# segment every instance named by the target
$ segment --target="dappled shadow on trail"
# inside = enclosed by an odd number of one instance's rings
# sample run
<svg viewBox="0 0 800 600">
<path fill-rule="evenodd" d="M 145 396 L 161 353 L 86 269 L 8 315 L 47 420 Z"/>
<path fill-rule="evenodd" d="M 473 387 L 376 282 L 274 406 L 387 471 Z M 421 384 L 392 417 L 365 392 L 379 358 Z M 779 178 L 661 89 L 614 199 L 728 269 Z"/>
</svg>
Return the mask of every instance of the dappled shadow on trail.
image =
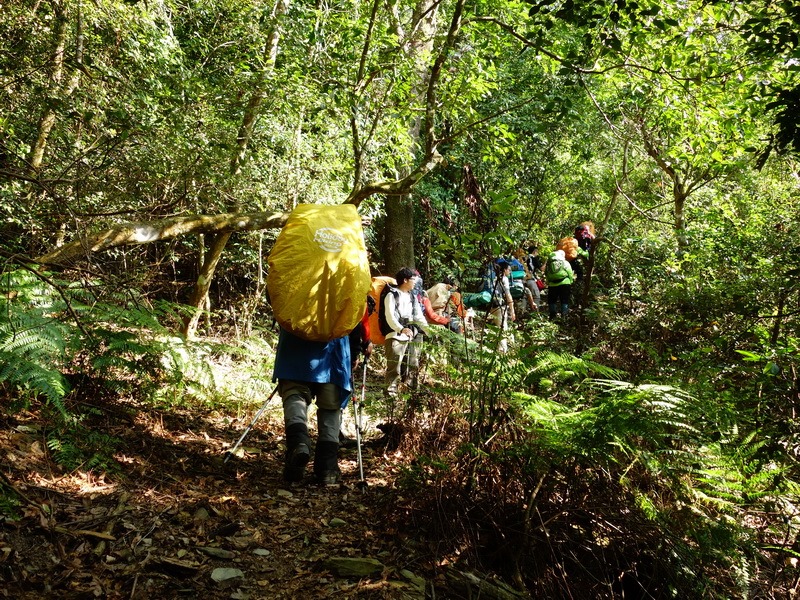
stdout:
<svg viewBox="0 0 800 600">
<path fill-rule="evenodd" d="M 224 452 L 247 426 L 247 420 L 230 423 L 228 417 L 211 412 L 198 416 L 187 411 L 126 410 L 99 406 L 93 410 L 94 425 L 121 442 L 115 455 L 120 469 L 112 475 L 62 471 L 46 448 L 47 433 L 37 414 L 27 413 L 5 418 L 0 435 L 3 497 L 19 499 L 15 517 L 0 522 L 0 597 L 15 598 L 207 598 L 410 598 L 407 567 L 417 561 L 403 548 L 401 535 L 385 531 L 385 507 L 393 505 L 393 461 L 372 438 L 362 445 L 367 488 L 360 486 L 355 447 L 339 453 L 345 484 L 336 488 L 322 488 L 307 482 L 289 485 L 282 482 L 282 425 L 267 415 L 248 435 L 243 456 L 223 462 Z M 361 575 L 335 573 L 326 561 L 332 557 L 373 559 L 380 568 Z"/>
</svg>

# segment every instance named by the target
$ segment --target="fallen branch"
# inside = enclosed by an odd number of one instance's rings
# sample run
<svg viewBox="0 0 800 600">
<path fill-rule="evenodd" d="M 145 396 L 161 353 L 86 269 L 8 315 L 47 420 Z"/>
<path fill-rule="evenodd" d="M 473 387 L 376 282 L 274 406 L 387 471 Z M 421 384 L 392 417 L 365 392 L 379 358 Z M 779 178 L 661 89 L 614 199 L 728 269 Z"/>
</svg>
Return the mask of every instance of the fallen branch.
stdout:
<svg viewBox="0 0 800 600">
<path fill-rule="evenodd" d="M 104 529 L 103 533 L 110 536 L 116 524 L 117 520 L 113 518 L 118 516 L 124 512 L 126 508 L 126 504 L 129 497 L 129 493 L 122 493 L 115 508 L 109 515 L 111 518 Z M 114 541 L 113 537 L 109 539 L 103 537 L 94 549 L 94 555 L 101 556 L 105 551 L 107 546 L 106 541 Z"/>
<path fill-rule="evenodd" d="M 59 526 L 54 526 L 52 530 L 57 533 L 65 534 L 77 537 L 83 536 L 99 538 L 99 539 L 111 541 L 116 541 L 115 537 L 107 533 L 88 530 L 73 530 Z"/>
<path fill-rule="evenodd" d="M 166 240 L 189 234 L 211 234 L 242 231 L 254 231 L 282 227 L 289 215 L 283 212 L 262 213 L 228 213 L 217 215 L 194 215 L 175 217 L 146 222 L 124 223 L 103 231 L 85 235 L 35 259 L 37 263 L 45 265 L 62 265 L 88 256 L 93 253 L 120 246 L 137 245 Z"/>
</svg>

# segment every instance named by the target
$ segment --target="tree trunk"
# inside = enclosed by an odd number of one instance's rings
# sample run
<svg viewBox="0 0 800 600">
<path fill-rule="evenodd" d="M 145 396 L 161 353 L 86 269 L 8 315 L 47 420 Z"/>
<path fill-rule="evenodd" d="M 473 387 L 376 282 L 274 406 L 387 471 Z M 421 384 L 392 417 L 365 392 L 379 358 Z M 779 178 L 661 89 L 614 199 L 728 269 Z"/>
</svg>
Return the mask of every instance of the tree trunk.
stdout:
<svg viewBox="0 0 800 600">
<path fill-rule="evenodd" d="M 616 182 L 603 218 L 601 223 L 596 224 L 595 231 L 596 238 L 592 243 L 590 248 L 589 257 L 587 261 L 584 283 L 581 293 L 580 328 L 582 332 L 583 329 L 583 320 L 585 308 L 587 307 L 591 294 L 592 280 L 598 244 L 602 241 L 602 237 L 607 225 L 610 220 L 622 191 L 622 184 L 628 180 L 628 153 L 629 143 L 626 139 L 623 144 L 622 161 L 620 172 L 620 176 Z"/>
<path fill-rule="evenodd" d="M 411 194 L 406 194 L 402 196 L 389 196 L 385 204 L 386 212 L 386 217 L 384 225 L 384 240 L 383 249 L 387 274 L 392 276 L 403 267 L 415 268 L 413 224 L 413 207 Z"/>
<path fill-rule="evenodd" d="M 686 234 L 685 209 L 686 200 L 697 187 L 710 179 L 708 171 L 690 181 L 690 177 L 684 175 L 662 156 L 661 151 L 656 146 L 642 122 L 639 127 L 646 152 L 669 178 L 672 183 L 673 207 L 674 214 L 673 219 L 673 228 L 675 232 L 677 245 L 677 256 L 683 255 L 688 247 L 688 239 Z"/>
<path fill-rule="evenodd" d="M 415 267 L 415 252 L 413 196 L 409 193 L 398 196 L 388 196 L 385 201 L 386 215 L 383 250 L 387 272 L 392 275 L 404 266 Z M 432 76 L 431 70 L 426 61 L 432 52 L 437 23 L 438 3 L 433 0 L 419 0 L 412 21 L 416 26 L 411 28 L 412 35 L 400 37 L 402 49 L 416 64 L 417 78 L 413 96 L 420 105 L 424 105 Z M 420 149 L 427 147 L 427 131 L 422 131 L 422 117 L 417 117 L 409 124 L 409 147 L 405 149 L 409 156 L 418 156 Z M 402 173 L 401 178 L 410 174 L 411 168 Z"/>
<path fill-rule="evenodd" d="M 61 88 L 63 77 L 65 61 L 65 55 L 68 32 L 68 19 L 64 4 L 59 0 L 53 0 L 52 5 L 56 21 L 54 49 L 51 60 L 52 64 L 50 79 L 52 86 L 50 93 L 55 97 L 66 99 L 77 89 L 80 78 L 80 72 L 75 68 L 67 85 Z M 47 107 L 39 120 L 36 139 L 30 149 L 27 159 L 28 168 L 32 174 L 37 173 L 41 169 L 49 137 L 56 122 L 56 112 L 52 107 L 52 103 L 46 103 Z M 82 19 L 79 4 L 77 10 L 77 31 L 74 61 L 76 65 L 82 64 L 83 44 Z"/>
<path fill-rule="evenodd" d="M 196 308 L 193 314 L 186 320 L 184 332 L 188 340 L 195 335 L 200 318 L 204 313 L 201 308 L 210 305 L 208 301 L 208 294 L 215 271 L 231 233 L 224 233 L 212 236 L 210 246 L 207 250 L 197 281 L 190 300 L 190 305 Z"/>
<path fill-rule="evenodd" d="M 678 255 L 681 256 L 685 253 L 688 247 L 688 243 L 685 218 L 685 205 L 689 192 L 686 186 L 679 177 L 675 177 L 673 183 L 674 215 L 674 227 L 678 250 Z"/>
<path fill-rule="evenodd" d="M 770 339 L 770 345 L 775 346 L 778 342 L 780 338 L 781 325 L 783 317 L 785 302 L 788 295 L 788 291 L 782 288 L 779 292 L 776 314 L 772 328 Z"/>
</svg>

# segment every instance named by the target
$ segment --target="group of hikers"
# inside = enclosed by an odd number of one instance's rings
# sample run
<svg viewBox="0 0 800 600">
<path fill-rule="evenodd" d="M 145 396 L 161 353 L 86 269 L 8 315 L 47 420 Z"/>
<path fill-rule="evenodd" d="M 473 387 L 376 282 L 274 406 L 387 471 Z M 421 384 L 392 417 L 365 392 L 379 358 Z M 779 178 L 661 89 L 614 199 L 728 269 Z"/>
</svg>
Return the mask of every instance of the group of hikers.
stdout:
<svg viewBox="0 0 800 600">
<path fill-rule="evenodd" d="M 562 238 L 545 260 L 540 257 L 537 245 L 527 245 L 527 250 L 520 248 L 513 252 L 495 259 L 483 267 L 481 290 L 464 294 L 463 305 L 477 310 L 488 309 L 490 320 L 505 330 L 508 321 L 514 321 L 519 313 L 529 310 L 535 312 L 543 311 L 545 295 L 550 320 L 564 319 L 569 311 L 574 283 L 582 281 L 584 268 L 583 263 L 589 259 L 589 252 L 595 236 L 593 223 L 587 221 L 577 226 L 572 236 Z"/>
<path fill-rule="evenodd" d="M 340 485 L 341 479 L 337 455 L 342 439 L 342 415 L 356 387 L 354 375 L 369 358 L 376 343 L 383 344 L 386 359 L 385 396 L 394 402 L 402 386 L 417 389 L 422 341 L 433 323 L 458 332 L 470 325 L 476 295 L 459 293 L 456 280 L 446 279 L 425 291 L 420 273 L 411 267 L 401 268 L 393 277 L 371 278 L 371 286 L 358 305 L 365 265 L 369 276 L 362 236 L 349 240 L 347 234 L 313 224 L 304 226 L 313 242 L 323 248 L 325 265 L 317 271 L 319 281 L 301 282 L 307 286 L 286 300 L 279 278 L 267 282 L 276 319 L 281 326 L 273 374 L 283 405 L 286 447 L 283 476 L 287 483 L 303 481 L 312 452 L 308 423 L 308 408 L 313 401 L 317 406 L 317 441 L 313 447 L 313 472 L 316 483 L 326 486 Z M 521 282 L 525 299 L 532 310 L 540 311 L 542 293 L 546 288 L 549 314 L 552 319 L 566 316 L 569 310 L 571 286 L 582 269 L 578 259 L 586 259 L 594 236 L 593 226 L 588 222 L 578 226 L 571 241 L 564 237 L 545 261 L 539 258 L 536 246 L 529 246 L 526 254 L 494 259 L 486 275 L 481 299 L 489 292 L 488 319 L 504 332 L 516 318 L 515 299 L 511 290 Z M 341 283 L 352 278 L 359 281 L 348 298 L 327 298 L 321 289 L 327 289 L 330 296 L 342 292 L 331 277 L 335 267 Z M 349 241 L 355 245 L 352 273 L 345 272 L 343 256 Z M 309 305 L 308 293 L 323 294 L 317 304 Z M 507 352 L 507 339 L 500 335 L 499 352 Z M 280 262 L 270 254 L 270 268 L 280 270 Z M 316 331 L 321 325 L 328 326 L 324 332 Z M 273 254 L 282 240 L 279 235 Z"/>
</svg>

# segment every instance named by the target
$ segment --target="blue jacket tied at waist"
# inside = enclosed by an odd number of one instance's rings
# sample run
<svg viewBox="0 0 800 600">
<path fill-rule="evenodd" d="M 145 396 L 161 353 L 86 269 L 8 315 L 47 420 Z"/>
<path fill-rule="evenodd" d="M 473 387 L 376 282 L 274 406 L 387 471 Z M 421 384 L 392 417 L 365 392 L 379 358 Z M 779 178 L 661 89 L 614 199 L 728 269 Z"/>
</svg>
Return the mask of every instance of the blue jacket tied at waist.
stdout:
<svg viewBox="0 0 800 600">
<path fill-rule="evenodd" d="M 274 368 L 273 381 L 280 379 L 314 383 L 333 383 L 339 387 L 343 406 L 345 406 L 352 390 L 351 377 L 351 355 L 348 335 L 325 342 L 309 341 L 293 335 L 281 328 Z"/>
</svg>

